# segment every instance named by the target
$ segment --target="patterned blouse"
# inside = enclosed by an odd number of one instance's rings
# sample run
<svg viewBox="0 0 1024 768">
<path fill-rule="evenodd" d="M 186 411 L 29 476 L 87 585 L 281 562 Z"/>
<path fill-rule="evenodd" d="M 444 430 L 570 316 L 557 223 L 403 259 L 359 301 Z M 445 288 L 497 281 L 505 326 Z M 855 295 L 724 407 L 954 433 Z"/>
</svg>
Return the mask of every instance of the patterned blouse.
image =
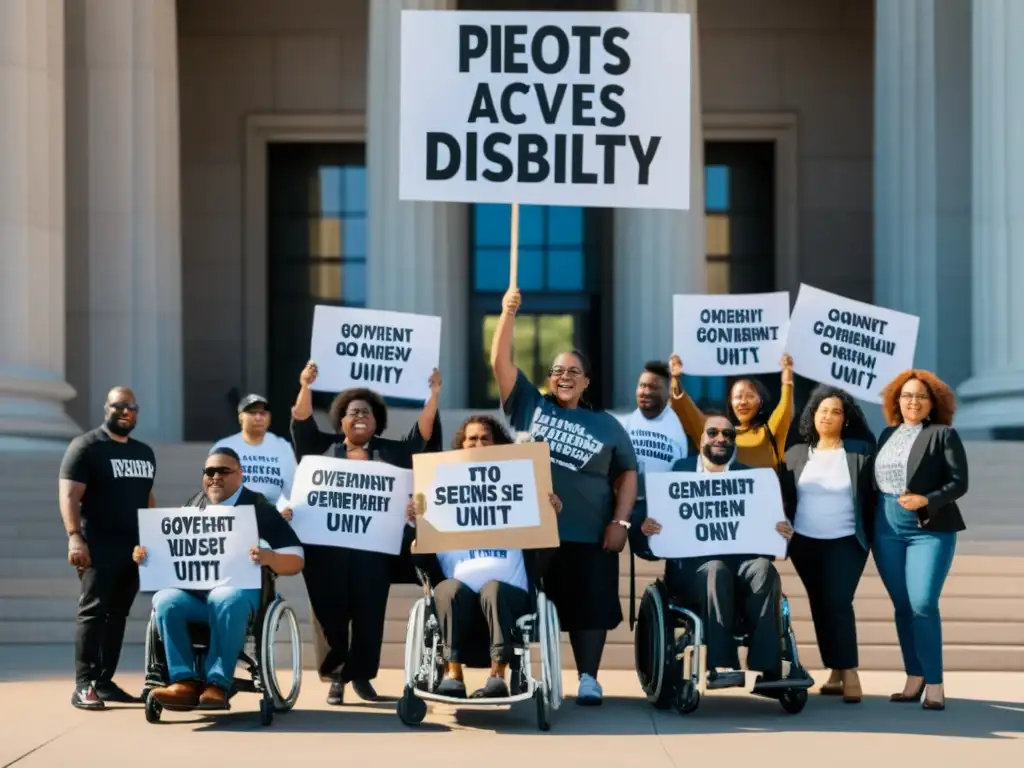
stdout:
<svg viewBox="0 0 1024 768">
<path fill-rule="evenodd" d="M 907 491 L 907 470 L 909 457 L 913 444 L 923 428 L 923 424 L 911 425 L 901 424 L 892 434 L 880 450 L 875 460 L 874 473 L 877 487 L 883 494 L 900 495 Z"/>
</svg>

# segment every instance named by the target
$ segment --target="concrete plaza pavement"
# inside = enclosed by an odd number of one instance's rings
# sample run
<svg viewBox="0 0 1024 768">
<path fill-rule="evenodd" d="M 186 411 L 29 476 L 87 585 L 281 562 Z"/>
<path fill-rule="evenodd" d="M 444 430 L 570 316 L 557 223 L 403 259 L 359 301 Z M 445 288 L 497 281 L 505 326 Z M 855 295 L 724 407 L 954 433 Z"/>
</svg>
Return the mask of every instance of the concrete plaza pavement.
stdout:
<svg viewBox="0 0 1024 768">
<path fill-rule="evenodd" d="M 813 694 L 803 714 L 786 715 L 778 704 L 740 691 L 713 692 L 704 698 L 698 711 L 688 716 L 654 710 L 641 698 L 634 673 L 618 671 L 601 674 L 607 700 L 600 708 L 580 708 L 573 703 L 574 675 L 565 674 L 566 699 L 547 734 L 537 731 L 532 703 L 494 712 L 433 707 L 421 727 L 409 728 L 399 722 L 393 702 L 352 703 L 338 709 L 325 705 L 326 686 L 307 671 L 296 711 L 278 716 L 268 729 L 259 725 L 256 696 L 238 694 L 230 712 L 207 715 L 166 713 L 158 726 L 146 723 L 140 706 L 111 707 L 105 712 L 81 712 L 70 707 L 71 648 L 67 646 L 0 647 L 0 766 L 97 766 L 284 765 L 417 766 L 516 768 L 544 759 L 566 766 L 701 767 L 752 764 L 759 766 L 869 766 L 873 765 L 1007 766 L 1024 764 L 1024 674 L 952 673 L 947 677 L 948 705 L 944 712 L 924 712 L 919 706 L 890 704 L 885 698 L 902 685 L 902 675 L 888 672 L 862 673 L 866 697 L 861 705 L 845 705 L 838 700 Z M 383 670 L 377 684 L 380 695 L 397 695 L 401 687 L 400 671 Z M 141 669 L 128 663 L 117 680 L 131 692 L 141 688 Z"/>
</svg>

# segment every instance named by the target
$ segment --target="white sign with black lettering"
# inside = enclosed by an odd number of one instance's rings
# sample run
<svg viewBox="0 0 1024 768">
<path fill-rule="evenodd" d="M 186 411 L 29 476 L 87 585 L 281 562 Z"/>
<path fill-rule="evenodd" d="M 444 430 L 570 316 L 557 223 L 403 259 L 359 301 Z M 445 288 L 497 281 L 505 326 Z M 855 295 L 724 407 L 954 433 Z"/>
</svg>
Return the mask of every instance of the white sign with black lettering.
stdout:
<svg viewBox="0 0 1024 768">
<path fill-rule="evenodd" d="M 809 379 L 839 387 L 867 402 L 882 403 L 881 391 L 901 372 L 913 367 L 920 319 L 916 316 L 854 300 L 802 284 L 792 314 L 786 349 L 793 359 L 795 372 Z"/>
<path fill-rule="evenodd" d="M 789 326 L 789 292 L 772 293 L 720 295 L 674 295 L 673 300 L 673 348 L 683 361 L 684 371 L 687 375 L 712 376 L 779 372 Z"/>
<path fill-rule="evenodd" d="M 400 200 L 411 200 L 639 208 L 689 209 L 690 165 L 691 17 L 683 13 L 426 11 L 401 11 Z"/>
<path fill-rule="evenodd" d="M 441 532 L 447 533 L 537 527 L 541 524 L 533 462 L 526 459 L 481 463 L 453 463 L 439 465 L 426 500 L 425 520 Z"/>
<path fill-rule="evenodd" d="M 314 310 L 311 350 L 311 358 L 318 366 L 318 376 L 312 388 L 317 391 L 338 392 L 351 387 L 367 387 L 386 397 L 423 401 L 429 398 L 429 381 L 434 369 L 439 366 L 441 329 L 441 317 L 387 311 L 317 305 Z"/>
<path fill-rule="evenodd" d="M 687 558 L 743 554 L 785 557 L 788 542 L 774 528 L 785 519 L 778 477 L 773 469 L 759 468 L 715 473 L 681 472 L 657 473 L 645 476 L 648 514 L 661 525 L 661 531 L 648 539 L 652 554 L 660 558 Z"/>
<path fill-rule="evenodd" d="M 174 588 L 204 591 L 223 585 L 242 589 L 258 589 L 261 585 L 261 568 L 250 559 L 250 550 L 260 544 L 259 534 L 254 506 L 233 507 L 216 505 L 203 508 L 192 507 L 148 509 L 139 510 L 139 543 L 146 551 L 146 557 L 139 569 L 140 591 L 155 592 L 163 589 Z"/>
<path fill-rule="evenodd" d="M 322 545 L 385 553 L 395 555 L 400 554 L 406 520 L 406 508 L 412 492 L 412 472 L 383 462 L 350 460 L 321 456 L 306 456 L 299 462 L 292 488 L 291 503 L 293 515 L 291 526 L 303 544 Z"/>
</svg>

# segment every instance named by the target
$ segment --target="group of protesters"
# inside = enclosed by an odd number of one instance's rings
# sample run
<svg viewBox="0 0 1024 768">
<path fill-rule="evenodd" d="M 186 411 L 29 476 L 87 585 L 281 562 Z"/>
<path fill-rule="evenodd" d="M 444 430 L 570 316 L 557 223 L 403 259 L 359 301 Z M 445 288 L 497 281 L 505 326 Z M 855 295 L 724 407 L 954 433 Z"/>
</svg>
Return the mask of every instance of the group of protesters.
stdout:
<svg viewBox="0 0 1024 768">
<path fill-rule="evenodd" d="M 965 448 L 951 425 L 956 402 L 950 388 L 928 371 L 907 370 L 895 378 L 884 391 L 883 411 L 889 426 L 876 438 L 850 394 L 829 384 L 817 387 L 797 421 L 799 440 L 788 440 L 794 415 L 793 360 L 783 357 L 781 395 L 775 404 L 760 380 L 746 376 L 732 382 L 723 411 L 702 411 L 684 389 L 680 357 L 648 363 L 638 377 L 635 412 L 621 418 L 592 407 L 586 396 L 593 372 L 584 353 L 566 349 L 553 358 L 543 392 L 513 362 L 513 327 L 522 297 L 514 287 L 506 293 L 489 354 L 506 424 L 484 413 L 467 419 L 454 437 L 453 450 L 509 443 L 516 433 L 551 445 L 552 505 L 558 514 L 559 547 L 541 551 L 481 550 L 436 555 L 434 594 L 444 641 L 445 695 L 467 696 L 461 670 L 470 634 L 485 628 L 492 666 L 486 684 L 471 696 L 508 696 L 503 678 L 511 656 L 510 626 L 526 610 L 528 589 L 541 582 L 569 636 L 579 680 L 577 703 L 601 704 L 603 694 L 598 679 L 607 634 L 624 620 L 619 593 L 619 556 L 627 546 L 651 560 L 649 541 L 661 534 L 660 513 L 645 500 L 644 475 L 672 471 L 714 472 L 769 467 L 778 473 L 785 516 L 776 526 L 808 597 L 822 662 L 831 672 L 820 693 L 861 701 L 854 596 L 870 552 L 892 601 L 907 680 L 893 702 L 921 702 L 926 709 L 944 709 L 942 640 L 938 601 L 964 523 L 956 502 L 968 490 Z M 417 581 L 412 563 L 417 515 L 411 502 L 401 555 L 300 543 L 288 523 L 294 515 L 289 496 L 297 459 L 317 455 L 380 462 L 411 470 L 414 454 L 443 450 L 438 403 L 443 380 L 436 370 L 419 420 L 402 439 L 385 439 L 389 412 L 381 395 L 365 387 L 339 393 L 330 410 L 327 432 L 314 421 L 311 387 L 319 370 L 312 360 L 299 375 L 299 393 L 291 410 L 291 442 L 270 433 L 270 403 L 256 394 L 238 403 L 240 432 L 215 444 L 203 469 L 202 490 L 189 505 L 257 503 L 261 545 L 251 551 L 252 560 L 284 575 L 302 573 L 312 608 L 319 676 L 329 684 L 328 703 L 342 705 L 347 684 L 362 700 L 374 700 L 390 585 Z M 140 701 L 113 683 L 129 611 L 139 589 L 138 510 L 154 506 L 155 455 L 149 446 L 130 437 L 140 410 L 131 389 L 117 386 L 107 395 L 104 424 L 72 441 L 60 470 L 60 507 L 69 541 L 69 560 L 82 579 L 77 625 L 74 706 L 87 709 Z M 664 582 L 676 598 L 701 611 L 707 622 L 709 683 L 722 688 L 744 683 L 733 630 L 738 609 L 751 633 L 746 667 L 761 673 L 759 685 L 794 685 L 783 668 L 776 610 L 782 584 L 772 558 L 754 554 L 667 560 Z M 164 589 L 152 598 L 171 673 L 166 687 L 150 693 L 165 703 L 223 709 L 248 619 L 257 608 L 254 596 L 224 587 L 205 593 Z M 206 618 L 215 637 L 203 670 L 190 663 L 186 624 Z"/>
</svg>

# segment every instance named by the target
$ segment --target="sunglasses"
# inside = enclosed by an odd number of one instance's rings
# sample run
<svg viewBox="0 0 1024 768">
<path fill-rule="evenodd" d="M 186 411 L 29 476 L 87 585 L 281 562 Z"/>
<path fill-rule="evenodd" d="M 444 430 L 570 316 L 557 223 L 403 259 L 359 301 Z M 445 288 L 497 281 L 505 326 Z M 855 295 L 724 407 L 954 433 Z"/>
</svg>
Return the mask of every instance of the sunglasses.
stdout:
<svg viewBox="0 0 1024 768">
<path fill-rule="evenodd" d="M 225 476 L 230 475 L 235 473 L 235 470 L 228 467 L 220 466 L 216 467 L 208 467 L 204 468 L 203 473 L 206 477 L 212 478 L 218 475 Z"/>
<path fill-rule="evenodd" d="M 136 404 L 118 403 L 109 403 L 108 407 L 116 411 L 128 411 L 134 413 L 138 411 L 140 407 Z"/>
<path fill-rule="evenodd" d="M 729 428 L 721 429 L 712 427 L 706 429 L 706 435 L 710 438 L 716 438 L 720 434 L 728 440 L 735 440 L 737 433 L 735 429 Z"/>
</svg>

